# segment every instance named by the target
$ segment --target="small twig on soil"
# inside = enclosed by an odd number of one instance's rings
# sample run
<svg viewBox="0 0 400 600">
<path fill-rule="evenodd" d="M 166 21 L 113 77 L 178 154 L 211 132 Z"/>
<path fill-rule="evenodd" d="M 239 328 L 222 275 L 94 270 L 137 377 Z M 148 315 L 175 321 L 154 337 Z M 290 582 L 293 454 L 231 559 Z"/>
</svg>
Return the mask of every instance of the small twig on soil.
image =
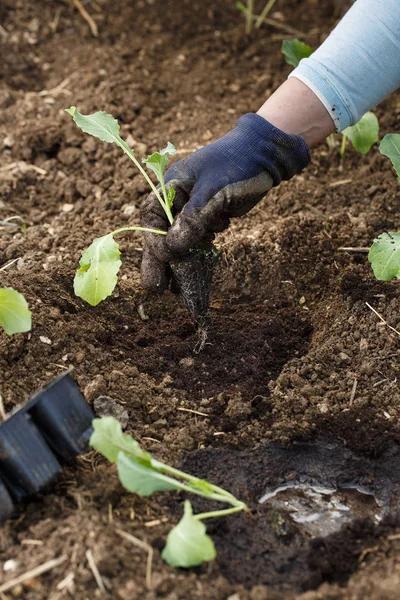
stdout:
<svg viewBox="0 0 400 600">
<path fill-rule="evenodd" d="M 372 312 L 390 329 L 399 336 L 400 336 L 400 332 L 390 325 L 387 322 L 367 301 L 366 303 L 365 303 Z"/>
<path fill-rule="evenodd" d="M 386 356 L 370 357 L 374 360 L 385 360 L 399 356 L 400 356 L 400 353 L 394 353 Z"/>
<path fill-rule="evenodd" d="M 381 385 L 387 381 L 388 381 L 388 378 L 384 378 L 386 379 L 383 379 L 373 384 L 373 386 L 374 388 L 379 386 L 380 385 Z"/>
<path fill-rule="evenodd" d="M 211 416 L 207 414 L 199 411 L 182 407 L 178 407 L 178 409 L 177 410 L 191 413 L 202 416 L 207 417 Z"/>
<path fill-rule="evenodd" d="M 53 20 L 49 22 L 49 26 L 51 31 L 53 35 L 56 33 L 58 26 L 62 10 L 61 7 L 58 7 L 57 9 Z"/>
<path fill-rule="evenodd" d="M 15 259 L 14 259 L 0 268 L 0 271 L 4 271 L 5 270 L 13 264 L 20 260 L 20 257 L 19 257 Z"/>
<path fill-rule="evenodd" d="M 17 161 L 19 162 L 14 162 L 0 168 L 0 172 L 12 171 L 12 172 L 16 171 L 20 171 L 24 174 L 29 170 L 33 170 L 42 175 L 47 175 L 47 171 L 32 164 L 27 163 L 23 161 Z"/>
<path fill-rule="evenodd" d="M 150 527 L 155 527 L 161 524 L 161 523 L 168 522 L 168 517 L 164 517 L 160 519 L 155 519 L 144 523 L 144 526 L 147 527 L 152 528 Z"/>
<path fill-rule="evenodd" d="M 370 249 L 371 248 L 363 247 L 340 247 L 336 250 L 340 251 L 344 251 L 358 253 L 368 253 Z"/>
<path fill-rule="evenodd" d="M 344 185 L 351 183 L 352 183 L 353 180 L 351 179 L 343 179 L 345 180 L 341 180 L 330 183 L 329 186 L 330 188 L 334 188 L 339 186 Z"/>
<path fill-rule="evenodd" d="M 67 589 L 70 587 L 74 580 L 75 576 L 74 572 L 69 572 L 66 577 L 65 577 L 57 584 L 57 588 L 55 588 L 59 591 L 63 591 L 66 587 Z"/>
<path fill-rule="evenodd" d="M 350 397 L 349 403 L 350 407 L 353 403 L 355 397 L 357 386 L 358 381 L 359 380 L 355 379 L 354 380 Z"/>
<path fill-rule="evenodd" d="M 62 92 L 67 94 L 71 94 L 72 93 L 68 90 L 63 89 L 70 83 L 71 79 L 71 75 L 67 77 L 56 86 L 53 88 L 48 90 L 46 89 L 42 90 L 37 94 L 40 96 L 54 96 Z"/>
<path fill-rule="evenodd" d="M 153 549 L 151 545 L 122 530 L 118 529 L 117 528 L 116 533 L 125 539 L 129 541 L 145 551 L 147 551 L 146 579 L 146 586 L 148 590 L 152 590 L 152 573 Z"/>
<path fill-rule="evenodd" d="M 358 562 L 360 562 L 361 563 L 367 555 L 376 552 L 379 548 L 379 546 L 377 544 L 376 546 L 364 549 L 360 556 L 359 555 Z"/>
<path fill-rule="evenodd" d="M 88 561 L 89 566 L 92 572 L 98 586 L 101 592 L 104 594 L 106 593 L 106 590 L 102 579 L 100 573 L 94 560 L 94 558 L 91 550 L 90 549 L 86 551 L 86 557 Z"/>
<path fill-rule="evenodd" d="M 66 561 L 68 557 L 65 555 L 63 555 L 58 558 L 50 560 L 35 568 L 1 585 L 0 586 L 0 593 L 5 592 L 22 583 L 29 579 L 32 579 L 51 570 Z"/>
<path fill-rule="evenodd" d="M 94 37 L 98 37 L 98 30 L 97 25 L 91 16 L 82 4 L 80 0 L 65 0 L 69 3 L 75 6 L 78 10 L 82 17 L 88 24 L 90 28 L 91 32 Z"/>
</svg>

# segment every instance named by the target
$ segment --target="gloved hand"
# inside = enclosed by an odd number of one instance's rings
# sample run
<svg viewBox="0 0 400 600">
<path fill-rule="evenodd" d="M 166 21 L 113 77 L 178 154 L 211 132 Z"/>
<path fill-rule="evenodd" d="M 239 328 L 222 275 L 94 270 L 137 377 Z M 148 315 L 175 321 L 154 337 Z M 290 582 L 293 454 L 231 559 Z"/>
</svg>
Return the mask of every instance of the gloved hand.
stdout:
<svg viewBox="0 0 400 600">
<path fill-rule="evenodd" d="M 165 291 L 171 277 L 167 264 L 177 257 L 184 257 L 188 250 L 202 241 L 212 241 L 214 234 L 227 228 L 232 217 L 238 217 L 245 214 L 259 202 L 270 188 L 279 184 L 282 179 L 288 180 L 309 164 L 310 156 L 308 145 L 301 137 L 284 133 L 257 114 L 249 113 L 238 119 L 236 127 L 221 138 L 172 165 L 165 174 L 166 189 L 172 186 L 176 193 L 173 206 L 174 222 L 170 229 L 166 216 L 155 195 L 151 193 L 142 205 L 141 214 L 141 223 L 143 227 L 160 229 L 168 232 L 167 236 L 146 233 L 142 265 L 142 285 L 148 291 Z"/>
</svg>

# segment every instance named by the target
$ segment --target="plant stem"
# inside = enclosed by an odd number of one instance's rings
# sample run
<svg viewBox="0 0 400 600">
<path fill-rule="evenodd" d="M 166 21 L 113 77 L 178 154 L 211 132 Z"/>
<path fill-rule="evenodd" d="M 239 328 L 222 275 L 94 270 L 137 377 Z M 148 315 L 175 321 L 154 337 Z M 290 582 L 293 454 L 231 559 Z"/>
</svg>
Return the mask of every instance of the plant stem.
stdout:
<svg viewBox="0 0 400 600">
<path fill-rule="evenodd" d="M 197 520 L 203 520 L 208 518 L 225 516 L 239 512 L 243 510 L 247 510 L 247 506 L 243 503 L 239 503 L 241 504 L 230 508 L 221 510 L 206 512 L 208 513 L 201 513 L 193 516 Z"/>
<path fill-rule="evenodd" d="M 327 144 L 330 149 L 334 149 L 336 147 L 336 143 L 335 134 L 331 133 L 326 139 Z"/>
<path fill-rule="evenodd" d="M 260 28 L 265 19 L 266 18 L 273 7 L 276 1 L 277 0 L 269 0 L 266 4 L 263 10 L 259 16 L 256 21 L 255 28 Z"/>
<path fill-rule="evenodd" d="M 342 134 L 342 141 L 340 150 L 340 154 L 341 158 L 343 158 L 345 153 L 346 149 L 347 136 L 344 134 Z"/>
<path fill-rule="evenodd" d="M 111 232 L 112 237 L 113 236 L 120 233 L 127 231 L 141 231 L 143 232 L 156 234 L 163 235 L 167 235 L 167 232 L 165 231 L 154 229 L 136 226 L 126 226 L 128 227 L 123 227 Z"/>
<path fill-rule="evenodd" d="M 169 206 L 168 196 L 165 185 L 164 175 L 165 174 L 161 173 L 159 179 L 164 199 L 165 204 L 165 208 L 164 209 L 166 213 L 167 217 L 171 224 L 172 224 L 174 219 L 173 218 L 171 211 L 170 204 Z"/>
<path fill-rule="evenodd" d="M 145 170 L 140 163 L 136 158 L 134 154 L 126 142 L 120 141 L 117 138 L 115 141 L 120 148 L 125 152 L 134 163 L 144 177 L 160 203 L 171 225 L 173 222 L 173 218 L 170 210 L 166 203 L 162 198 L 159 192 Z"/>
<path fill-rule="evenodd" d="M 201 486 L 202 480 L 165 464 L 152 459 L 152 465 L 156 468 L 158 468 L 167 473 L 185 480 L 194 485 L 200 484 Z M 236 498 L 229 492 L 213 484 L 208 483 L 208 484 L 216 494 L 225 497 L 224 501 L 229 502 L 238 502 Z M 189 491 L 195 491 L 191 486 Z M 207 498 L 204 492 L 200 494 Z"/>
<path fill-rule="evenodd" d="M 246 34 L 249 35 L 251 34 L 253 22 L 254 6 L 254 0 L 247 0 L 246 24 Z"/>
</svg>

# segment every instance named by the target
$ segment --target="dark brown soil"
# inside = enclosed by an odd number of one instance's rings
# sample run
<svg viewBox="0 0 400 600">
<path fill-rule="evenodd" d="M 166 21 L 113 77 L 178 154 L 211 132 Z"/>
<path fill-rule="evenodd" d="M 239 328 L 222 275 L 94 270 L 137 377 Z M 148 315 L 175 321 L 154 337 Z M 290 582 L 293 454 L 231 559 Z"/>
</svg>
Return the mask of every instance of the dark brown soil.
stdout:
<svg viewBox="0 0 400 600">
<path fill-rule="evenodd" d="M 98 0 L 84 3 L 98 24 L 99 38 L 93 38 L 86 22 L 65 1 L 2 1 L 0 5 L 0 109 L 0 220 L 18 214 L 27 224 L 26 234 L 13 227 L 0 228 L 0 266 L 19 259 L 1 273 L 1 286 L 13 286 L 25 294 L 33 311 L 33 333 L 10 338 L 0 332 L 0 390 L 6 411 L 25 401 L 36 388 L 70 366 L 90 403 L 103 394 L 109 396 L 128 411 L 130 433 L 159 458 L 221 483 L 249 503 L 252 513 L 209 523 L 218 551 L 217 561 L 189 571 L 174 570 L 163 563 L 158 550 L 181 513 L 181 497 L 166 494 L 144 499 L 122 491 L 115 470 L 94 453 L 78 459 L 43 495 L 17 508 L 14 518 L 0 526 L 0 583 L 64 554 L 68 559 L 46 575 L 31 579 L 2 596 L 34 600 L 89 599 L 101 597 L 85 554 L 90 548 L 110 596 L 118 600 L 294 600 L 397 600 L 400 583 L 400 530 L 393 504 L 380 525 L 364 518 L 325 538 L 310 539 L 290 522 L 257 504 L 270 462 L 279 469 L 283 449 L 326 440 L 352 452 L 364 471 L 389 480 L 398 499 L 397 479 L 400 355 L 399 336 L 378 319 L 366 302 L 400 331 L 399 284 L 375 282 L 365 254 L 342 252 L 341 247 L 367 247 L 379 232 L 400 229 L 400 193 L 390 162 L 375 149 L 363 157 L 349 148 L 342 163 L 325 145 L 313 152 L 313 162 L 305 172 L 272 191 L 248 216 L 237 221 L 216 241 L 223 254 L 212 298 L 213 332 L 203 353 L 195 355 L 196 332 L 179 298 L 170 294 L 146 303 L 147 322 L 139 318 L 141 238 L 137 233 L 120 237 L 124 262 L 117 290 L 110 299 L 94 309 L 74 296 L 72 282 L 81 251 L 94 237 L 136 221 L 147 187 L 118 149 L 82 135 L 62 109 L 74 103 L 83 113 L 104 108 L 122 123 L 122 132 L 141 157 L 171 140 L 181 156 L 225 133 L 242 113 L 254 110 L 281 83 L 290 70 L 280 54 L 281 41 L 292 34 L 268 25 L 246 39 L 243 20 L 233 1 L 151 0 Z M 313 47 L 319 45 L 349 2 L 279 0 L 273 16 L 282 27 L 295 27 Z M 382 135 L 399 129 L 400 107 L 398 92 L 376 109 Z M 151 591 L 146 588 L 146 553 L 117 535 L 120 528 L 155 546 Z M 15 572 L 2 570 L 8 558 L 17 561 Z"/>
</svg>

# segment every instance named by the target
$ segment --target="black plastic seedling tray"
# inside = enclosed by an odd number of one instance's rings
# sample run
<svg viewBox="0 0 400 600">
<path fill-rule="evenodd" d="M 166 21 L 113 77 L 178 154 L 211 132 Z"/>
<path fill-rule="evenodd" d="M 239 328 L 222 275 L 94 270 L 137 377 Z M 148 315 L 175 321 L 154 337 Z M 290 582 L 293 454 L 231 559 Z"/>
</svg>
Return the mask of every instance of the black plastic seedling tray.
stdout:
<svg viewBox="0 0 400 600">
<path fill-rule="evenodd" d="M 88 447 L 88 443 L 92 430 L 93 413 L 70 374 L 67 372 L 56 378 L 35 393 L 24 407 L 8 418 L 0 427 L 0 521 L 9 517 L 13 508 L 13 503 L 38 492 L 48 485 L 62 471 L 62 464 L 85 452 Z"/>
<path fill-rule="evenodd" d="M 12 514 L 14 506 L 10 495 L 6 486 L 4 482 L 0 478 L 0 519 L 3 520 L 7 518 Z"/>
<path fill-rule="evenodd" d="M 55 454 L 62 460 L 67 461 L 86 451 L 92 430 L 91 424 L 94 417 L 93 413 L 80 391 L 77 385 L 70 375 L 66 373 L 56 378 L 35 394 L 25 408 L 40 429 Z"/>
</svg>

